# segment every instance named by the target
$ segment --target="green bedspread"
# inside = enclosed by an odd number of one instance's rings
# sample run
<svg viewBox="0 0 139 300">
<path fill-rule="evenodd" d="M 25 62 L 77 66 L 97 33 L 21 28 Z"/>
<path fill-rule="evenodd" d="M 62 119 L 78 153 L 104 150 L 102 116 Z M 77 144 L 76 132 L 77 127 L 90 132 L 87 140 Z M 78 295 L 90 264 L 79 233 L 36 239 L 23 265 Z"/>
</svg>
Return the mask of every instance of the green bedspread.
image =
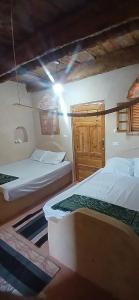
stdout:
<svg viewBox="0 0 139 300">
<path fill-rule="evenodd" d="M 71 212 L 80 208 L 87 208 L 95 210 L 98 212 L 103 213 L 107 215 L 115 218 L 132 227 L 132 228 L 139 236 L 139 212 L 132 210 L 113 204 L 103 201 L 88 197 L 75 194 L 70 197 L 69 197 L 62 201 L 52 206 L 52 207 L 55 211 L 56 209 L 64 211 L 69 211 Z"/>
<path fill-rule="evenodd" d="M 14 180 L 18 179 L 18 177 L 13 176 L 0 173 L 0 185 L 7 183 Z"/>
</svg>

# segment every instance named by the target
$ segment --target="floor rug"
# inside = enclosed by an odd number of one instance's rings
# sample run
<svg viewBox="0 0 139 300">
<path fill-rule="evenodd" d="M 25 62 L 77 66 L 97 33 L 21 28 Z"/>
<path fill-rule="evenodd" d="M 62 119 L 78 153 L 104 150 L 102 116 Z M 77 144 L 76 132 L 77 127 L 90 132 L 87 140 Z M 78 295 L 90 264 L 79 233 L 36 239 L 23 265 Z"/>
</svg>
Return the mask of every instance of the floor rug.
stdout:
<svg viewBox="0 0 139 300">
<path fill-rule="evenodd" d="M 0 290 L 6 292 L 8 291 L 14 294 L 22 295 L 26 296 L 37 295 L 52 279 L 59 269 L 49 258 L 45 257 L 36 251 L 37 248 L 28 241 L 27 241 L 12 231 L 2 229 L 0 232 Z"/>
<path fill-rule="evenodd" d="M 41 247 L 48 239 L 48 225 L 43 212 L 43 211 L 42 207 L 41 209 L 29 214 L 22 218 L 16 223 L 13 225 L 12 226 L 18 234 L 22 235 L 22 236 L 31 241 L 38 247 Z"/>
</svg>

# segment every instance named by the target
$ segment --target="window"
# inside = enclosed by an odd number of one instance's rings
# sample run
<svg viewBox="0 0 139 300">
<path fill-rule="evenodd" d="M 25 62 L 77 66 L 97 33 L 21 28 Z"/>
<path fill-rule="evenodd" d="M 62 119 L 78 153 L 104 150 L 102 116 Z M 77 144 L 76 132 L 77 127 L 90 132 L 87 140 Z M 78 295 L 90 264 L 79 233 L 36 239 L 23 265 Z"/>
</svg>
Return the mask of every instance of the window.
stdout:
<svg viewBox="0 0 139 300">
<path fill-rule="evenodd" d="M 137 134 L 138 133 L 139 135 L 139 104 L 137 104 L 132 106 L 130 107 L 132 108 L 129 108 L 129 132 Z"/>
<path fill-rule="evenodd" d="M 121 110 L 117 112 L 117 132 L 125 132 L 130 135 L 138 135 L 139 133 L 139 104 L 135 104 L 137 105 L 134 105 L 129 108 Z M 121 103 L 116 104 L 119 106 L 120 104 Z M 123 101 L 121 104 L 124 103 Z"/>
<path fill-rule="evenodd" d="M 139 104 L 137 104 L 135 105 L 130 107 L 128 111 L 129 119 L 129 127 L 128 134 L 139 134 Z M 132 84 L 128 92 L 127 99 L 128 97 L 129 101 L 133 101 L 131 100 L 134 99 L 139 98 L 139 75 L 134 82 Z"/>
<path fill-rule="evenodd" d="M 59 121 L 58 116 L 57 114 L 53 114 L 49 111 L 40 111 L 40 117 L 41 133 L 43 135 L 55 135 L 59 134 Z M 57 112 L 57 109 L 53 110 L 53 111 Z"/>
<path fill-rule="evenodd" d="M 118 112 L 117 113 L 117 131 L 120 132 L 127 132 L 127 134 L 134 135 L 139 135 L 139 104 L 136 104 L 127 109 L 122 110 Z M 135 99 L 139 98 L 139 75 L 134 82 L 132 84 L 128 92 L 127 98 L 131 101 L 134 99 Z M 123 103 L 120 103 L 116 105 L 119 105 Z"/>
<path fill-rule="evenodd" d="M 128 120 L 129 116 L 128 113 L 128 109 L 126 108 L 127 109 L 123 109 L 117 112 L 117 131 L 120 132 L 127 132 L 128 130 Z M 118 103 L 117 106 L 119 106 L 125 102 L 120 102 L 122 103 Z"/>
</svg>

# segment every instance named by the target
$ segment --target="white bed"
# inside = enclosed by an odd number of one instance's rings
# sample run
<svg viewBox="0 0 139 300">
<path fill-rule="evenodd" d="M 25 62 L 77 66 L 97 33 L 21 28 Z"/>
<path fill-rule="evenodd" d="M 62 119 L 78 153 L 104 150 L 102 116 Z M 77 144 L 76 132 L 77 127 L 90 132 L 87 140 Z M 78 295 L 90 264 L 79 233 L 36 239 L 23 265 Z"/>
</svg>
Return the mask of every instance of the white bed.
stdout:
<svg viewBox="0 0 139 300">
<path fill-rule="evenodd" d="M 117 163 L 110 166 L 109 164 L 104 168 L 98 171 L 80 183 L 74 186 L 46 203 L 44 207 L 45 216 L 48 221 L 49 255 L 59 262 L 85 278 L 101 289 L 106 290 L 116 299 L 139 299 L 138 278 L 139 280 L 139 239 L 133 230 L 133 227 L 128 226 L 114 217 L 111 217 L 106 214 L 83 208 L 77 210 L 65 217 L 67 213 L 59 210 L 53 210 L 51 206 L 62 200 L 75 194 L 83 195 L 106 201 L 112 203 L 131 209 L 139 211 L 139 158 L 131 160 L 127 160 L 127 164 Z M 138 227 L 138 214 L 133 214 L 132 225 L 136 219 L 134 229 Z M 99 206 L 103 208 L 104 205 Z"/>
<path fill-rule="evenodd" d="M 70 212 L 65 212 L 58 210 L 53 210 L 52 207 L 55 204 L 67 198 L 74 194 L 84 195 L 100 200 L 108 202 L 122 206 L 131 209 L 139 211 L 139 177 L 129 176 L 130 175 L 125 175 L 121 172 L 114 172 L 110 170 L 104 171 L 107 169 L 103 168 L 98 171 L 81 182 L 70 188 L 64 192 L 48 201 L 45 205 L 43 209 L 45 214 L 46 219 L 53 217 L 61 218 Z"/>
<path fill-rule="evenodd" d="M 31 159 L 26 159 L 24 160 L 15 162 L 15 163 L 8 164 L 0 167 L 0 173 L 15 176 L 20 178 L 4 184 L 0 186 L 0 192 L 2 192 L 6 201 L 11 201 L 18 198 L 22 197 L 28 194 L 36 191 L 54 182 L 61 177 L 65 176 L 67 174 L 71 171 L 71 163 L 68 161 L 61 162 L 55 165 L 51 164 L 42 163 L 38 161 L 35 161 Z"/>
</svg>

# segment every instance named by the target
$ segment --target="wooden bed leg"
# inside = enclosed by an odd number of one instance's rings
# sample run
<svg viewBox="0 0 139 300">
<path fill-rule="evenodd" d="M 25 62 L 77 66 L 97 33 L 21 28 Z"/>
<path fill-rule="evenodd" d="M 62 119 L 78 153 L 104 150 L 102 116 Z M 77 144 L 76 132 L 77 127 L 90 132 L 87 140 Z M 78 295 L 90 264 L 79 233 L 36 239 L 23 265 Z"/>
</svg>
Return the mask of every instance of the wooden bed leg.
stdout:
<svg viewBox="0 0 139 300">
<path fill-rule="evenodd" d="M 60 262 L 89 280 L 99 287 L 104 289 L 109 292 L 115 297 L 122 300 L 128 300 L 139 299 L 139 237 L 127 226 L 117 220 L 102 214 L 86 209 L 81 209 L 61 219 L 51 218 L 48 222 L 48 231 L 50 255 Z"/>
</svg>

